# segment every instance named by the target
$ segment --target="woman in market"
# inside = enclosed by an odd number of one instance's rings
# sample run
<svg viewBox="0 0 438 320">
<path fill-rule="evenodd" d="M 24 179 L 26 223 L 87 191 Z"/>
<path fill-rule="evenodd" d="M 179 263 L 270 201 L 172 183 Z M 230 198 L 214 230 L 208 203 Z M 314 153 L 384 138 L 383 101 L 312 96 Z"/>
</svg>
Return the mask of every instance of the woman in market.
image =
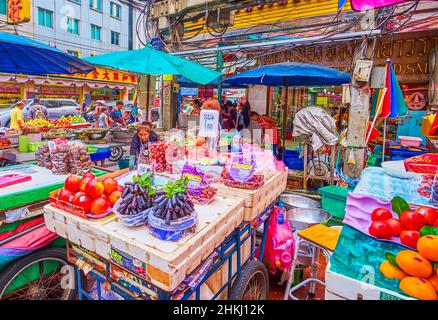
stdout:
<svg viewBox="0 0 438 320">
<path fill-rule="evenodd" d="M 109 116 L 108 113 L 108 109 L 106 106 L 102 106 L 101 109 L 101 113 L 99 116 L 98 120 L 98 124 L 99 128 L 109 128 L 110 126 Z"/>
<path fill-rule="evenodd" d="M 148 151 L 149 147 L 149 143 L 160 141 L 158 135 L 153 131 L 153 127 L 152 123 L 148 121 L 145 121 L 138 125 L 136 134 L 132 138 L 130 149 L 130 155 L 135 157 L 135 164 L 138 164 L 139 158 L 143 156 L 147 156 Z"/>
<path fill-rule="evenodd" d="M 10 129 L 12 129 L 18 131 L 24 126 L 24 119 L 23 110 L 26 104 L 22 101 L 18 101 L 15 105 L 14 109 L 11 111 L 10 118 Z"/>
<path fill-rule="evenodd" d="M 250 116 L 250 109 L 251 109 L 250 105 L 248 101 L 247 100 L 244 104 L 242 103 L 239 105 L 237 117 L 237 130 L 240 131 L 249 126 L 251 121 Z"/>
<path fill-rule="evenodd" d="M 197 99 L 196 98 L 193 102 L 193 109 L 190 114 L 190 115 L 195 116 L 199 116 L 200 114 L 201 109 L 202 105 L 201 107 L 201 102 Z"/>
</svg>

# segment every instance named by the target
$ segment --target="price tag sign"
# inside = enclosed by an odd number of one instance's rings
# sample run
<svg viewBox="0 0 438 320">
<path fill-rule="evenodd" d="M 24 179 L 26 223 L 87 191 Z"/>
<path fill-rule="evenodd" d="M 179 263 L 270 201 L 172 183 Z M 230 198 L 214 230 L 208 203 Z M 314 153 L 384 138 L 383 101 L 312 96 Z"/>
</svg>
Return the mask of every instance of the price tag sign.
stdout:
<svg viewBox="0 0 438 320">
<path fill-rule="evenodd" d="M 197 195 L 201 194 L 203 185 L 204 185 L 204 175 L 203 173 L 198 171 L 195 166 L 186 163 L 183 168 L 181 175 L 181 179 L 183 179 L 187 178 L 188 179 L 187 186 L 189 194 L 193 194 Z"/>
<path fill-rule="evenodd" d="M 217 137 L 219 134 L 219 112 L 215 110 L 202 110 L 200 114 L 200 122 L 199 124 L 200 128 L 199 132 L 199 136 L 206 137 Z"/>
<path fill-rule="evenodd" d="M 242 183 L 252 180 L 254 174 L 255 168 L 255 162 L 253 161 L 249 162 L 243 161 L 239 161 L 237 162 L 232 162 L 229 171 L 230 177 L 235 181 Z"/>
<path fill-rule="evenodd" d="M 149 171 L 150 171 L 150 165 L 144 164 L 138 164 L 137 172 L 138 176 L 140 176 Z"/>
<path fill-rule="evenodd" d="M 50 140 L 49 139 L 48 144 L 49 150 L 54 150 L 56 147 L 56 143 L 54 141 Z"/>
</svg>

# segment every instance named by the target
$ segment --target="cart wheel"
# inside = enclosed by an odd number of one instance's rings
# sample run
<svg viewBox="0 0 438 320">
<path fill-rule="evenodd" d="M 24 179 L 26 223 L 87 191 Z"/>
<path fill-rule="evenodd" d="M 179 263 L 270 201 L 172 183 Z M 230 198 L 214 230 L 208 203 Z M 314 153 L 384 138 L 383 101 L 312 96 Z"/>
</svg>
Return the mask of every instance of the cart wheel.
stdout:
<svg viewBox="0 0 438 320">
<path fill-rule="evenodd" d="M 123 148 L 119 146 L 120 147 L 117 147 L 111 148 L 111 154 L 109 160 L 115 162 L 119 160 L 123 157 L 124 152 Z"/>
<path fill-rule="evenodd" d="M 76 297 L 75 276 L 74 268 L 68 265 L 66 258 L 67 254 L 65 248 L 56 247 L 51 248 L 45 248 L 18 259 L 7 266 L 0 274 L 0 300 L 72 300 Z"/>
<path fill-rule="evenodd" d="M 250 260 L 244 268 L 241 276 L 237 278 L 230 292 L 230 300 L 267 300 L 268 296 L 269 280 L 267 271 L 264 265 L 260 261 Z"/>
</svg>

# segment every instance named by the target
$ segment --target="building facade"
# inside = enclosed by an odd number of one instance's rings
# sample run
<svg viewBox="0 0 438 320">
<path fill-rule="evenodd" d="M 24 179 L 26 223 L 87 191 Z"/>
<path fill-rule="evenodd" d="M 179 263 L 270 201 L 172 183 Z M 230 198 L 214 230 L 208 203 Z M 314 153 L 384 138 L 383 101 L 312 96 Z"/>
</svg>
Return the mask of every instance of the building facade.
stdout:
<svg viewBox="0 0 438 320">
<path fill-rule="evenodd" d="M 142 47 L 135 27 L 139 12 L 123 3 L 117 0 L 30 0 L 30 18 L 28 22 L 15 25 L 7 25 L 9 5 L 9 0 L 0 0 L 0 19 L 3 25 L 2 31 L 12 32 L 38 41 L 57 48 L 75 56 L 83 58 L 115 51 L 138 49 Z M 19 99 L 26 99 L 34 97 L 47 97 L 52 98 L 73 97 L 81 101 L 91 102 L 99 99 L 110 100 L 127 100 L 131 98 L 136 84 L 136 78 L 129 74 L 98 68 L 95 72 L 87 75 L 64 77 L 39 77 L 8 75 L 0 75 L 0 105 L 7 106 Z"/>
</svg>

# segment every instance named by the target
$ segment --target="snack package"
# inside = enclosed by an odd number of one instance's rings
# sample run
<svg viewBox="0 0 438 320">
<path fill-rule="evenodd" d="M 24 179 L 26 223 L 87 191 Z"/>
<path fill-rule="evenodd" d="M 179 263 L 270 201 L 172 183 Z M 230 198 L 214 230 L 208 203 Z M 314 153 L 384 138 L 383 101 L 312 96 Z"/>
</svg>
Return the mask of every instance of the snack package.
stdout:
<svg viewBox="0 0 438 320">
<path fill-rule="evenodd" d="M 69 142 L 70 152 L 70 173 L 73 174 L 83 175 L 91 169 L 92 162 L 86 145 L 78 141 Z"/>
<path fill-rule="evenodd" d="M 230 187 L 237 188 L 255 190 L 260 188 L 264 183 L 265 177 L 262 171 L 256 169 L 256 165 L 255 158 L 252 154 L 248 153 L 246 154 L 237 152 L 232 154 L 230 161 L 227 164 L 222 174 L 222 181 L 225 185 Z"/>
<path fill-rule="evenodd" d="M 404 160 L 404 164 L 406 171 L 418 173 L 423 174 L 428 174 L 435 175 L 438 169 L 438 154 L 434 153 L 429 153 L 421 155 L 412 157 Z"/>
<path fill-rule="evenodd" d="M 56 139 L 48 142 L 49 147 L 51 160 L 53 165 L 52 170 L 53 173 L 59 175 L 64 174 L 68 174 L 70 171 L 70 148 L 67 141 L 68 140 Z"/>
<path fill-rule="evenodd" d="M 195 203 L 200 204 L 207 204 L 213 202 L 216 195 L 217 190 L 211 186 L 211 182 L 205 175 L 205 174 L 197 169 L 196 166 L 188 162 L 186 162 L 181 173 L 181 179 L 188 179 L 187 186 L 190 199 Z"/>
<path fill-rule="evenodd" d="M 38 166 L 40 166 L 48 169 L 51 170 L 53 166 L 52 165 L 49 147 L 48 146 L 47 144 L 46 144 L 39 147 L 38 148 L 35 153 L 36 160 L 38 164 Z"/>
</svg>

